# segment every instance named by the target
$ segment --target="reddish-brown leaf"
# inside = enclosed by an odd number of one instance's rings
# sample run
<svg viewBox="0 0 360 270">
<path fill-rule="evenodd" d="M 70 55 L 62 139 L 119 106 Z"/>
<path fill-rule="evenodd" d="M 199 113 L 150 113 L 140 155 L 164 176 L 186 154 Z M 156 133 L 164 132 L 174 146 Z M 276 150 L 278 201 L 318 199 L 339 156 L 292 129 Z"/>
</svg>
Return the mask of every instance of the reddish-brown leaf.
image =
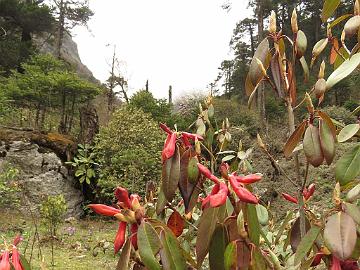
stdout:
<svg viewBox="0 0 360 270">
<path fill-rule="evenodd" d="M 322 120 L 324 120 L 330 129 L 334 138 L 336 138 L 336 128 L 331 119 L 327 114 L 321 111 L 317 111 L 318 115 L 320 116 Z"/>
<path fill-rule="evenodd" d="M 330 55 L 330 59 L 329 61 L 332 66 L 335 62 L 338 54 L 337 52 L 339 49 L 339 43 L 337 39 L 338 38 L 334 38 L 332 46 Z"/>
<path fill-rule="evenodd" d="M 305 121 L 303 121 L 296 129 L 291 135 L 287 141 L 284 147 L 284 155 L 287 157 L 291 156 L 292 153 L 295 148 L 300 141 L 305 131 L 306 126 L 307 122 Z"/>
<path fill-rule="evenodd" d="M 297 93 L 296 84 L 296 79 L 293 68 L 291 63 L 288 63 L 287 68 L 288 68 L 287 72 L 287 76 L 289 84 L 289 88 L 288 90 L 291 101 L 291 104 L 294 106 L 296 102 L 296 91 Z"/>
<path fill-rule="evenodd" d="M 178 237 L 182 234 L 184 227 L 184 221 L 181 215 L 176 211 L 174 211 L 171 215 L 168 220 L 167 225 L 172 231 L 176 237 Z"/>
<path fill-rule="evenodd" d="M 275 84 L 277 93 L 279 97 L 283 98 L 284 96 L 283 90 L 282 87 L 281 72 L 279 64 L 279 54 L 277 53 L 272 57 L 270 65 L 273 79 Z"/>
</svg>

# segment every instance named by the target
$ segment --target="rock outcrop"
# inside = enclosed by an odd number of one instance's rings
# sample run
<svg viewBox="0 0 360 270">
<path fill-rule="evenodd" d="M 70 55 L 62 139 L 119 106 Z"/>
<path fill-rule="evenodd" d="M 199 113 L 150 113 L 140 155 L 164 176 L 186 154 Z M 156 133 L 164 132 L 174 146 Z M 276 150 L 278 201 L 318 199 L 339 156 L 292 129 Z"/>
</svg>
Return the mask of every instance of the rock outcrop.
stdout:
<svg viewBox="0 0 360 270">
<path fill-rule="evenodd" d="M 89 70 L 87 66 L 83 64 L 80 58 L 77 45 L 72 38 L 68 33 L 64 33 L 63 44 L 61 50 L 61 54 L 63 59 L 74 67 L 75 67 L 77 74 L 81 77 L 90 81 L 94 83 L 100 83 L 93 75 L 93 73 Z M 55 41 L 54 38 L 46 39 L 40 36 L 34 37 L 34 41 L 37 47 L 41 53 L 49 53 L 54 55 L 56 50 L 54 45 Z"/>
<path fill-rule="evenodd" d="M 37 210 L 42 201 L 50 195 L 56 195 L 63 194 L 66 200 L 68 207 L 67 216 L 79 217 L 82 213 L 82 209 L 81 204 L 83 200 L 82 192 L 74 187 L 76 183 L 61 159 L 53 150 L 39 145 L 30 140 L 23 139 L 11 141 L 0 137 L 1 144 L 0 147 L 0 173 L 5 166 L 16 167 L 19 171 L 18 183 L 21 188 L 21 204 L 22 206 L 20 210 L 24 211 L 28 211 L 29 207 L 32 209 Z M 44 136 L 42 140 L 46 140 Z"/>
</svg>

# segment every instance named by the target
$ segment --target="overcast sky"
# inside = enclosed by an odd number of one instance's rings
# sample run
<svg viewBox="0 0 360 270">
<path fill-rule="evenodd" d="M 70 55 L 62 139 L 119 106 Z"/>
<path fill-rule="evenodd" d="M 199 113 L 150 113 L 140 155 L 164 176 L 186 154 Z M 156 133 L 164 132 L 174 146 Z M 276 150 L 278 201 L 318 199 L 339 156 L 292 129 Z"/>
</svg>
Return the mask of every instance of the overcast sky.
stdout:
<svg viewBox="0 0 360 270">
<path fill-rule="evenodd" d="M 95 13 L 89 24 L 90 32 L 84 28 L 77 28 L 73 31 L 75 40 L 78 45 L 79 53 L 82 60 L 100 81 L 104 81 L 108 78 L 110 69 L 109 65 L 112 57 L 113 45 L 116 45 L 116 52 L 118 57 L 122 62 L 122 71 L 129 80 L 130 94 L 143 87 L 148 78 L 150 89 L 156 97 L 167 97 L 168 86 L 172 85 L 175 98 L 185 92 L 203 89 L 216 78 L 221 61 L 230 57 L 229 41 L 236 22 L 250 14 L 247 8 L 247 0 L 234 0 L 230 12 L 223 10 L 220 6 L 227 0 L 90 0 L 90 7 Z"/>
</svg>

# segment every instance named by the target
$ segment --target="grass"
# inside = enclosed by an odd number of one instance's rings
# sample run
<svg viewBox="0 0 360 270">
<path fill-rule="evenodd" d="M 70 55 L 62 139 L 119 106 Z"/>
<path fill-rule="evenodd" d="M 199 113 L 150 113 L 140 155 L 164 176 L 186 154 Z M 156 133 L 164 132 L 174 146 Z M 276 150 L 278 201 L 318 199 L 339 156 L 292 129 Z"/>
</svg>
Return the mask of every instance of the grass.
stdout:
<svg viewBox="0 0 360 270">
<path fill-rule="evenodd" d="M 36 240 L 32 250 L 35 228 L 33 222 L 28 217 L 20 216 L 17 214 L 6 212 L 8 213 L 0 213 L 0 242 L 5 239 L 9 244 L 17 233 L 22 232 L 24 240 L 19 245 L 20 252 L 25 255 L 28 261 L 32 257 L 31 262 L 32 270 L 41 269 L 59 269 L 63 270 L 68 269 L 75 269 L 80 270 L 91 269 L 114 270 L 118 259 L 118 255 L 115 256 L 113 252 L 113 240 L 115 236 L 117 228 L 116 220 L 93 220 L 89 219 L 65 223 L 58 229 L 57 236 L 58 239 L 54 240 L 54 259 L 55 265 L 51 266 L 51 240 L 48 236 L 46 228 L 43 224 L 39 223 L 39 241 Z M 72 235 L 71 231 L 75 232 Z M 101 247 L 94 248 L 100 245 Z"/>
</svg>

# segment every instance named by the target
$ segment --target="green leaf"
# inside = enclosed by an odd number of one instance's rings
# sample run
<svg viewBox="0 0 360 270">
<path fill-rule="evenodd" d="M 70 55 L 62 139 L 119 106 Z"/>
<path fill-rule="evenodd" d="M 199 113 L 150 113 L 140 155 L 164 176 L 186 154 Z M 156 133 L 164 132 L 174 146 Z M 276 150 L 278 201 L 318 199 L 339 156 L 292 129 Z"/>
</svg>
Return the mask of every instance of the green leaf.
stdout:
<svg viewBox="0 0 360 270">
<path fill-rule="evenodd" d="M 216 227 L 217 221 L 218 212 L 220 208 L 219 207 L 215 208 L 213 208 L 209 207 L 204 210 L 202 215 L 201 215 L 198 228 L 198 232 L 196 242 L 196 250 L 197 262 L 199 267 L 201 266 L 209 250 L 210 243 L 214 232 Z"/>
<path fill-rule="evenodd" d="M 260 204 L 258 204 L 254 207 L 256 207 L 257 216 L 260 224 L 263 226 L 269 225 L 268 224 L 269 217 L 268 213 L 267 208 Z"/>
<path fill-rule="evenodd" d="M 78 169 L 75 173 L 75 177 L 78 177 L 86 173 L 84 172 L 86 171 L 79 169 Z"/>
<path fill-rule="evenodd" d="M 321 147 L 319 132 L 318 128 L 311 124 L 306 129 L 303 141 L 303 147 L 306 158 L 309 163 L 315 167 L 316 167 L 320 166 L 323 162 L 324 158 L 323 153 Z"/>
<path fill-rule="evenodd" d="M 306 255 L 313 245 L 319 234 L 321 230 L 321 227 L 315 225 L 311 227 L 311 228 L 301 240 L 299 245 L 298 245 L 295 256 L 294 264 L 296 265 L 298 264 L 304 259 Z"/>
<path fill-rule="evenodd" d="M 335 154 L 335 137 L 334 137 L 331 129 L 328 125 L 327 122 L 321 119 L 322 120 L 319 120 L 319 130 L 321 148 L 325 159 L 327 164 L 330 165 L 332 162 L 334 158 Z"/>
<path fill-rule="evenodd" d="M 20 254 L 20 256 L 19 254 L 20 258 L 21 266 L 22 264 L 24 270 L 31 270 L 31 267 L 29 263 L 25 257 L 24 255 Z"/>
<path fill-rule="evenodd" d="M 193 149 L 189 148 L 182 154 L 180 162 L 180 179 L 178 184 L 181 195 L 184 201 L 186 213 L 189 209 L 190 203 L 193 193 L 198 181 L 199 177 L 200 177 L 199 172 L 197 165 L 198 161 L 195 151 Z"/>
<path fill-rule="evenodd" d="M 168 202 L 165 197 L 164 192 L 163 193 L 161 186 L 158 194 L 158 197 L 156 207 L 156 214 L 159 215 L 163 211 L 165 207 Z"/>
<path fill-rule="evenodd" d="M 323 237 L 327 247 L 336 257 L 342 260 L 348 259 L 351 255 L 355 247 L 357 238 L 356 225 L 353 219 L 347 214 L 342 212 L 339 212 L 329 217 L 325 226 L 324 233 Z"/>
<path fill-rule="evenodd" d="M 226 248 L 224 255 L 224 266 L 225 270 L 230 270 L 234 268 L 232 267 L 236 265 L 236 242 L 234 241 L 230 243 L 229 243 Z"/>
<path fill-rule="evenodd" d="M 254 245 L 259 245 L 260 243 L 260 226 L 255 205 L 251 204 L 247 204 L 247 220 L 249 232 L 249 237 L 252 243 L 256 244 Z"/>
<path fill-rule="evenodd" d="M 150 224 L 146 222 L 142 222 L 138 229 L 137 238 L 139 253 L 142 261 L 146 267 L 150 270 L 160 270 L 161 268 L 159 262 L 155 256 L 159 251 L 161 247 L 160 240 L 154 228 Z"/>
<path fill-rule="evenodd" d="M 160 233 L 160 239 L 162 247 L 160 250 L 160 256 L 162 264 L 164 270 L 185 270 L 186 266 L 185 259 L 183 258 L 180 246 L 176 238 L 173 234 L 172 232 L 162 230 Z"/>
<path fill-rule="evenodd" d="M 360 173 L 360 144 L 359 144 L 350 151 L 346 153 L 340 158 L 336 164 L 335 175 L 337 181 L 341 184 L 339 185 L 344 186 L 356 178 Z"/>
<path fill-rule="evenodd" d="M 258 46 L 258 47 L 250 64 L 248 76 L 247 74 L 247 84 L 249 84 L 246 88 L 246 92 L 249 97 L 255 87 L 262 79 L 264 75 L 259 67 L 259 66 L 256 59 L 259 59 L 262 63 L 265 69 L 267 69 L 270 63 L 269 54 L 269 42 L 267 38 L 265 38 Z"/>
<path fill-rule="evenodd" d="M 339 5 L 340 4 L 340 0 L 325 0 L 324 5 L 322 10 L 322 14 L 321 17 L 323 22 L 326 22 L 328 18 L 330 18 L 333 14 Z"/>
<path fill-rule="evenodd" d="M 129 265 L 131 250 L 131 242 L 129 237 L 125 244 L 123 248 L 116 267 L 116 270 L 127 270 L 129 269 Z"/>
<path fill-rule="evenodd" d="M 252 262 L 252 267 L 250 269 L 263 270 L 263 269 L 257 262 L 256 258 L 255 258 L 258 253 L 256 249 L 252 254 L 249 248 L 245 241 L 238 240 L 230 242 L 227 246 L 225 250 L 224 257 L 224 266 L 225 270 L 242 269 L 249 269 L 250 265 Z"/>
<path fill-rule="evenodd" d="M 209 264 L 210 270 L 221 270 L 225 269 L 224 266 L 224 255 L 226 247 L 228 243 L 228 238 L 226 229 L 224 225 L 218 225 L 215 230 L 212 237 L 209 250 Z"/>
<path fill-rule="evenodd" d="M 351 124 L 346 126 L 340 131 L 340 133 L 338 135 L 338 142 L 344 142 L 348 140 L 354 136 L 359 130 L 360 128 L 360 124 Z"/>
<path fill-rule="evenodd" d="M 166 198 L 169 202 L 171 202 L 175 194 L 176 189 L 177 189 L 180 178 L 180 153 L 179 148 L 177 145 L 173 156 L 171 158 L 167 159 L 163 165 L 162 172 L 162 190 Z"/>
<path fill-rule="evenodd" d="M 328 90 L 331 88 L 336 84 L 345 78 L 353 72 L 357 67 L 360 63 L 360 53 L 355 53 L 351 58 L 344 61 L 328 78 L 326 83 L 327 89 Z"/>
<path fill-rule="evenodd" d="M 226 162 L 231 160 L 237 156 L 234 155 L 228 155 L 222 158 L 222 162 Z"/>
<path fill-rule="evenodd" d="M 360 225 L 360 208 L 356 205 L 344 202 L 344 209 L 347 214 L 352 217 L 355 222 L 359 225 Z"/>
<path fill-rule="evenodd" d="M 360 184 L 357 185 L 350 190 L 348 192 L 346 196 L 346 201 L 351 203 L 352 202 L 356 201 L 359 197 L 360 199 Z"/>
<path fill-rule="evenodd" d="M 333 21 L 330 24 L 330 28 L 332 28 L 341 22 L 348 18 L 352 16 L 352 14 L 346 14 L 344 15 L 343 15 L 337 18 Z"/>
</svg>

